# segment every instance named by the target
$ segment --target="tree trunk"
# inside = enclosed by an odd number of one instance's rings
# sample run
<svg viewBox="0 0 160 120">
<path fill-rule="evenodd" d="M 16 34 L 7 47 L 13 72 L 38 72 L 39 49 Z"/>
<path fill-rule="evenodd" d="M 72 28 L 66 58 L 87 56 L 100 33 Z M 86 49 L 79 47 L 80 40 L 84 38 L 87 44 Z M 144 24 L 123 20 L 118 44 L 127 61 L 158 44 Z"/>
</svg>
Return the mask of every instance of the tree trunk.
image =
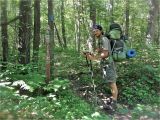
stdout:
<svg viewBox="0 0 160 120">
<path fill-rule="evenodd" d="M 80 54 L 80 42 L 81 38 L 80 27 L 81 23 L 80 22 L 80 0 L 75 0 L 77 1 L 74 1 L 75 6 L 75 10 L 78 12 L 75 14 L 75 22 L 76 20 L 75 27 L 76 36 L 75 34 L 75 40 L 76 52 L 77 50 Z"/>
<path fill-rule="evenodd" d="M 33 47 L 33 61 L 34 63 L 38 63 L 38 55 L 39 51 L 40 37 L 40 0 L 34 0 L 34 32 Z"/>
<path fill-rule="evenodd" d="M 126 0 L 126 14 L 125 14 L 126 16 L 125 20 L 126 18 L 125 23 L 125 34 L 128 38 L 129 36 L 129 8 L 130 8 L 129 4 L 129 0 Z"/>
<path fill-rule="evenodd" d="M 154 42 L 156 37 L 155 38 L 156 32 L 156 22 L 158 14 L 158 9 L 159 7 L 158 0 L 149 0 L 150 11 L 149 12 L 148 25 L 146 35 L 146 45 L 149 47 L 151 47 L 153 43 Z"/>
<path fill-rule="evenodd" d="M 57 27 L 54 21 L 54 25 L 57 36 L 59 45 L 61 46 L 59 47 L 63 47 L 63 44 L 60 37 Z"/>
<path fill-rule="evenodd" d="M 47 28 L 46 35 L 45 36 L 46 50 L 46 78 L 45 82 L 48 84 L 51 79 L 51 50 L 50 41 L 51 43 L 50 38 L 50 28 Z"/>
<path fill-rule="evenodd" d="M 61 7 L 61 15 L 62 29 L 62 35 L 64 43 L 64 46 L 66 49 L 67 45 L 65 32 L 65 23 L 64 10 L 64 0 L 60 1 L 62 2 Z"/>
<path fill-rule="evenodd" d="M 91 24 L 93 24 L 89 27 L 93 27 L 96 23 L 96 9 L 95 2 L 93 0 L 89 0 L 90 10 L 90 18 L 92 22 Z M 94 36 L 92 35 L 94 34 L 90 34 L 93 36 L 91 36 L 93 40 L 93 50 L 97 49 L 96 48 L 96 41 Z M 92 32 L 92 31 L 91 30 L 91 32 Z"/>
<path fill-rule="evenodd" d="M 12 11 L 14 14 L 13 15 L 18 17 L 11 20 L 10 21 L 14 22 L 10 25 L 13 25 L 14 32 L 13 30 L 14 37 L 12 38 L 13 40 L 13 44 L 11 46 L 12 49 L 10 51 L 11 53 L 10 54 L 14 55 L 14 59 L 10 59 L 12 60 L 9 62 L 17 63 L 17 58 L 18 50 L 17 52 L 18 47 L 18 43 L 19 39 L 18 37 L 19 27 L 18 29 L 19 22 L 19 18 L 20 18 L 18 14 L 19 10 L 18 6 L 17 8 L 17 4 L 18 0 L 17 2 L 13 2 L 11 5 L 12 9 Z M 8 23 L 10 23 L 9 20 Z"/>
<path fill-rule="evenodd" d="M 110 6 L 111 4 L 110 13 L 110 23 L 113 23 L 114 21 L 114 0 L 110 0 Z"/>
<path fill-rule="evenodd" d="M 2 43 L 2 52 L 3 50 L 2 54 L 3 58 L 2 56 L 2 62 L 3 62 L 2 66 L 2 70 L 6 69 L 6 67 L 8 59 L 8 35 L 7 24 L 2 24 L 1 30 L 2 32 L 1 31 Z M 0 3 L 2 3 L 2 7 L 1 18 L 1 22 L 3 23 L 7 21 L 7 0 L 4 0 Z"/>
<path fill-rule="evenodd" d="M 19 52 L 19 63 L 22 64 L 26 64 L 30 63 L 30 47 L 31 31 L 31 1 L 29 0 L 21 0 L 20 3 L 20 11 L 19 15 L 20 13 L 19 17 L 20 15 L 19 28 L 19 44 L 18 48 Z"/>
<path fill-rule="evenodd" d="M 54 44 L 55 46 L 54 39 L 54 23 L 53 8 L 53 0 L 48 0 L 48 24 L 49 26 L 47 34 L 49 34 L 49 38 L 47 39 L 49 39 L 47 47 L 47 53 L 46 68 L 46 81 L 44 82 L 48 83 L 50 83 L 48 82 L 52 79 L 54 79 L 54 55 L 52 51 L 54 50 Z"/>
<path fill-rule="evenodd" d="M 82 28 L 83 32 L 81 32 L 81 42 L 83 45 L 82 46 L 84 49 L 84 45 L 86 44 L 83 44 L 87 42 L 86 41 L 90 35 L 89 33 L 88 35 L 88 31 L 90 31 L 90 27 L 89 24 L 90 26 L 89 22 L 92 21 L 90 19 L 86 19 L 87 11 L 85 4 L 86 4 L 86 0 L 81 0 L 81 10 L 82 14 L 81 19 L 81 30 Z"/>
<path fill-rule="evenodd" d="M 48 24 L 50 28 L 50 37 L 51 43 L 52 45 L 51 45 L 53 49 L 53 44 L 54 46 L 55 45 L 54 36 L 54 21 L 53 8 L 53 0 L 48 0 Z"/>
<path fill-rule="evenodd" d="M 157 27 L 158 25 L 158 30 L 157 41 L 157 45 L 160 45 L 160 2 L 158 3 L 159 5 L 158 12 L 158 16 L 157 20 L 158 24 Z"/>
</svg>

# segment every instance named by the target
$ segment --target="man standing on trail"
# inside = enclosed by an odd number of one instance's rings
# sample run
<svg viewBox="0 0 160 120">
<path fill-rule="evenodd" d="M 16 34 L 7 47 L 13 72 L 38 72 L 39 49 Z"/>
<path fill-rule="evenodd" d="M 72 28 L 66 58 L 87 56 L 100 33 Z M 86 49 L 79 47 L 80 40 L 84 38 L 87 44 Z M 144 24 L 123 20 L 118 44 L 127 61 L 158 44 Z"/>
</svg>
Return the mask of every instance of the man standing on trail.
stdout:
<svg viewBox="0 0 160 120">
<path fill-rule="evenodd" d="M 105 83 L 108 83 L 111 89 L 112 97 L 109 98 L 109 102 L 105 105 L 102 107 L 105 109 L 109 109 L 114 110 L 116 109 L 116 105 L 117 101 L 118 91 L 116 83 L 117 73 L 116 75 L 115 65 L 111 55 L 112 53 L 109 39 L 107 37 L 103 36 L 103 29 L 101 25 L 94 25 L 93 28 L 93 33 L 98 41 L 98 48 L 96 50 L 97 54 L 88 54 L 90 53 L 86 54 L 86 55 L 89 60 L 96 60 L 101 61 L 101 65 L 104 81 L 105 79 Z"/>
</svg>

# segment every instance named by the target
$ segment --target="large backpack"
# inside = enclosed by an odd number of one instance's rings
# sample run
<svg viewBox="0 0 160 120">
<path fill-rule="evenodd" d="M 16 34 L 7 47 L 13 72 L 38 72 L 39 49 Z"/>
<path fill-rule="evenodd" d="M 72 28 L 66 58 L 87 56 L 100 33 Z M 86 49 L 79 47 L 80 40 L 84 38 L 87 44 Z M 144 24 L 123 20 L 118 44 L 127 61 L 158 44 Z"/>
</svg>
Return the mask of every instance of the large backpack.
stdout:
<svg viewBox="0 0 160 120">
<path fill-rule="evenodd" d="M 116 23 L 114 23 L 110 25 L 110 29 L 108 35 L 108 37 L 110 41 L 111 48 L 113 60 L 116 62 L 118 62 L 126 59 L 127 46 L 126 46 L 125 42 L 122 37 L 122 31 L 120 25 Z"/>
</svg>

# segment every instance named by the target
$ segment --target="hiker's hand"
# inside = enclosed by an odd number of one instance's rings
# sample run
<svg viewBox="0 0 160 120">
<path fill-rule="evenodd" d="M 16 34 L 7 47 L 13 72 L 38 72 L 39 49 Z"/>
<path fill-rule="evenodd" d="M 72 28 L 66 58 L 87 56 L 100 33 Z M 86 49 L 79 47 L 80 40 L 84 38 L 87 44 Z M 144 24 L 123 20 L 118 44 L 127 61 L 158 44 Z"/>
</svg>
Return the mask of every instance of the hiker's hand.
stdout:
<svg viewBox="0 0 160 120">
<path fill-rule="evenodd" d="M 83 51 L 84 56 L 85 55 L 89 53 L 90 52 Z"/>
<path fill-rule="evenodd" d="M 100 55 L 100 58 L 103 59 L 107 58 L 109 55 L 109 51 L 107 50 L 103 50 Z"/>
<path fill-rule="evenodd" d="M 83 54 L 88 60 L 92 60 L 93 54 L 92 54 L 89 52 L 83 52 Z"/>
<path fill-rule="evenodd" d="M 96 50 L 94 50 L 98 53 L 101 53 L 103 50 L 103 48 L 96 48 Z"/>
<path fill-rule="evenodd" d="M 96 60 L 95 56 L 92 54 L 86 54 L 87 58 L 87 59 L 92 60 Z"/>
<path fill-rule="evenodd" d="M 87 54 L 92 54 L 89 52 L 85 52 L 87 51 L 83 52 L 83 54 L 86 58 Z"/>
</svg>

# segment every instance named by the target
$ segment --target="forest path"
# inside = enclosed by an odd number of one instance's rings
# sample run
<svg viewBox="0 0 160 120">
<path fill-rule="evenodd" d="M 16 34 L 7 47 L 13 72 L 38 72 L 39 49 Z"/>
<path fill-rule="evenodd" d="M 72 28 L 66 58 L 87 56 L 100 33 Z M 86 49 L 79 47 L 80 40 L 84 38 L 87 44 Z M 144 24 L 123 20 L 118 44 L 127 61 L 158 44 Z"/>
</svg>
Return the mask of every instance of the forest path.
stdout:
<svg viewBox="0 0 160 120">
<path fill-rule="evenodd" d="M 77 95 L 81 97 L 81 98 L 86 100 L 87 102 L 95 107 L 95 109 L 98 109 L 98 111 L 101 111 L 111 117 L 111 119 L 118 120 L 132 120 L 131 112 L 128 107 L 129 106 L 123 105 L 118 103 L 117 106 L 117 111 L 114 113 L 110 113 L 109 111 L 105 111 L 105 110 L 100 108 L 104 103 L 105 99 L 109 97 L 109 95 L 105 94 L 105 92 L 103 88 L 106 87 L 102 84 L 98 85 L 95 89 L 95 91 L 93 86 L 92 83 L 87 85 L 82 83 L 80 80 L 81 80 L 81 76 L 86 75 L 86 73 L 80 73 L 78 74 L 73 74 L 69 76 L 70 81 L 71 79 L 73 89 L 74 89 L 75 92 L 76 90 Z M 98 100 L 98 105 L 97 103 Z"/>
<path fill-rule="evenodd" d="M 84 84 L 81 80 L 81 77 L 87 74 L 85 73 L 81 72 L 83 73 L 74 74 L 70 74 L 69 77 L 70 81 L 71 79 L 73 89 L 77 94 L 80 97 L 85 100 L 90 104 L 94 106 L 96 110 L 101 111 L 109 116 L 110 116 L 111 120 L 160 120 L 160 106 L 155 104 L 156 105 L 148 105 L 138 104 L 135 106 L 130 107 L 130 106 L 123 103 L 117 103 L 117 108 L 115 113 L 109 113 L 109 111 L 106 111 L 102 109 L 100 109 L 100 105 L 96 104 L 96 99 L 94 98 L 97 98 L 97 101 L 104 101 L 104 99 L 109 97 L 109 96 L 105 90 L 107 86 L 105 86 L 102 84 L 97 85 L 97 86 L 94 91 L 94 89 L 92 83 L 88 84 Z M 103 103 L 99 102 L 99 103 L 103 105 Z"/>
</svg>

